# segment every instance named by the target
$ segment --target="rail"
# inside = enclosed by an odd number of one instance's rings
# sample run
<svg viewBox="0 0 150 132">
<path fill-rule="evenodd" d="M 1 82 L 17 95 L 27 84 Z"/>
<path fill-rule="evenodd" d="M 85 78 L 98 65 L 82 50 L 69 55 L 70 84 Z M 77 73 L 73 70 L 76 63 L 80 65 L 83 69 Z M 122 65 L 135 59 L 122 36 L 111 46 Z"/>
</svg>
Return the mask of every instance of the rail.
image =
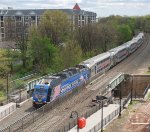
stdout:
<svg viewBox="0 0 150 132">
<path fill-rule="evenodd" d="M 68 131 L 77 125 L 76 119 L 72 119 L 69 123 L 67 123 L 62 127 L 55 131 L 58 132 L 64 132 Z M 119 115 L 119 108 L 113 112 L 105 118 L 103 120 L 103 125 L 104 123 L 103 127 L 104 126 L 109 123 L 112 119 L 118 115 Z M 101 109 L 101 105 L 97 105 L 99 106 L 94 106 L 93 108 L 86 112 L 82 115 L 80 116 L 83 117 L 87 118 L 89 117 L 96 112 Z M 97 132 L 101 127 L 101 121 L 93 127 L 89 132 Z M 129 94 L 123 102 L 121 108 L 122 111 L 123 109 L 125 104 L 130 100 L 131 94 Z"/>
<path fill-rule="evenodd" d="M 67 95 L 60 97 L 52 102 L 49 103 L 30 113 L 25 116 L 22 118 L 13 123 L 5 128 L 4 127 L 1 131 L 0 129 L 0 132 L 5 132 L 10 131 L 8 132 L 14 131 L 18 131 L 23 130 L 29 126 L 29 125 L 33 123 L 39 119 L 50 110 L 54 108 L 64 101 L 65 100 L 66 100 L 75 95 L 83 89 L 83 86 L 81 86 L 79 87 L 75 89 L 74 89 L 72 93 L 68 93 Z"/>
</svg>

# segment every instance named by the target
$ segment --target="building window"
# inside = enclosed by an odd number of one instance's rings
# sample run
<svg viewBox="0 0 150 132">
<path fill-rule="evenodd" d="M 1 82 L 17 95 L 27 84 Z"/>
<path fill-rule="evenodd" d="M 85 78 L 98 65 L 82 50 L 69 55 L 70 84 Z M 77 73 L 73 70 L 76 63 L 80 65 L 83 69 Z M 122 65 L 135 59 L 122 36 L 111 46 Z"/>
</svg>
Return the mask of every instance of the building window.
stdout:
<svg viewBox="0 0 150 132">
<path fill-rule="evenodd" d="M 82 16 L 82 20 L 84 20 L 84 16 Z"/>
<path fill-rule="evenodd" d="M 4 23 L 2 21 L 1 23 L 1 27 L 4 27 Z"/>
<path fill-rule="evenodd" d="M 21 16 L 15 16 L 16 21 L 21 21 Z"/>
<path fill-rule="evenodd" d="M 25 16 L 25 20 L 28 20 L 30 18 L 27 16 Z"/>
<path fill-rule="evenodd" d="M 35 16 L 31 16 L 31 20 L 34 21 L 36 20 L 36 17 Z"/>
<path fill-rule="evenodd" d="M 1 34 L 2 38 L 4 38 L 4 34 Z"/>
<path fill-rule="evenodd" d="M 1 28 L 1 33 L 4 33 L 4 28 Z"/>
<path fill-rule="evenodd" d="M 3 20 L 3 16 L 0 17 L 1 19 L 2 22 Z"/>
<path fill-rule="evenodd" d="M 80 19 L 80 14 L 78 17 L 79 21 Z"/>
</svg>

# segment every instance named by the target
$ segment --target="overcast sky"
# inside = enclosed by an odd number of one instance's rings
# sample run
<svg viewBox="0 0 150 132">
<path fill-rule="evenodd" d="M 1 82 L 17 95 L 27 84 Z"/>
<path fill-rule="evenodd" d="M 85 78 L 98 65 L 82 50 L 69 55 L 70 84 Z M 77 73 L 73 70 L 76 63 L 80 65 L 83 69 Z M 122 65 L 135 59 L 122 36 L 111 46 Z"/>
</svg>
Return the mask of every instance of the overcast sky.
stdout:
<svg viewBox="0 0 150 132">
<path fill-rule="evenodd" d="M 119 15 L 123 15 L 134 16 L 145 15 L 150 14 L 150 0 L 0 0 L 0 9 L 5 9 L 8 7 L 13 7 L 13 9 L 37 9 L 41 8 L 48 9 L 65 9 L 67 8 L 72 9 L 76 2 L 77 2 L 82 10 L 91 11 L 97 13 L 98 18 L 100 16 Z"/>
</svg>

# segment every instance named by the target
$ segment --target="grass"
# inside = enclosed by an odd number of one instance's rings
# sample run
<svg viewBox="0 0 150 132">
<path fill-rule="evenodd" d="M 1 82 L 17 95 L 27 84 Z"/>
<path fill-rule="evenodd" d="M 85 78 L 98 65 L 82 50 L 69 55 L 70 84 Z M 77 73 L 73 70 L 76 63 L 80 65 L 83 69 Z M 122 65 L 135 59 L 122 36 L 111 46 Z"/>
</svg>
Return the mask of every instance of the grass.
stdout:
<svg viewBox="0 0 150 132">
<path fill-rule="evenodd" d="M 150 99 L 150 92 L 148 95 L 148 99 Z"/>
<path fill-rule="evenodd" d="M 146 74 L 149 75 L 150 75 L 150 71 L 147 71 Z"/>
<path fill-rule="evenodd" d="M 6 96 L 2 96 L 4 97 L 0 97 L 0 102 L 5 100 L 6 98 Z"/>
<path fill-rule="evenodd" d="M 0 101 L 2 101 L 6 99 L 6 97 L 3 91 L 0 91 Z"/>
<path fill-rule="evenodd" d="M 139 103 L 139 101 L 138 100 L 134 100 L 133 99 L 132 104 L 129 104 L 128 109 L 129 110 L 131 110 L 133 106 Z"/>
</svg>

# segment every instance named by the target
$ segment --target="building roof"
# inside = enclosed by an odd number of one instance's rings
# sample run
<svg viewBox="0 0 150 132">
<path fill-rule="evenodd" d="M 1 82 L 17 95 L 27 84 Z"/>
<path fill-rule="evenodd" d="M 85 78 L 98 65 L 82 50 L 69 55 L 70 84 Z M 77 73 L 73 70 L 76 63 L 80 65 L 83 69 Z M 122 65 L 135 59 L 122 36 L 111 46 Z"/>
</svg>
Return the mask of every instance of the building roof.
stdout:
<svg viewBox="0 0 150 132">
<path fill-rule="evenodd" d="M 76 10 L 81 10 L 78 4 L 76 3 L 73 9 Z"/>
<path fill-rule="evenodd" d="M 96 13 L 82 10 L 67 9 L 23 9 L 21 10 L 17 9 L 19 10 L 11 9 L 5 10 L 7 9 L 3 10 L 0 10 L 0 16 L 34 16 L 36 15 L 41 16 L 45 11 L 49 10 L 53 11 L 57 10 L 62 11 L 70 15 L 76 14 L 79 15 L 84 15 L 91 16 L 95 15 L 96 17 Z"/>
</svg>

